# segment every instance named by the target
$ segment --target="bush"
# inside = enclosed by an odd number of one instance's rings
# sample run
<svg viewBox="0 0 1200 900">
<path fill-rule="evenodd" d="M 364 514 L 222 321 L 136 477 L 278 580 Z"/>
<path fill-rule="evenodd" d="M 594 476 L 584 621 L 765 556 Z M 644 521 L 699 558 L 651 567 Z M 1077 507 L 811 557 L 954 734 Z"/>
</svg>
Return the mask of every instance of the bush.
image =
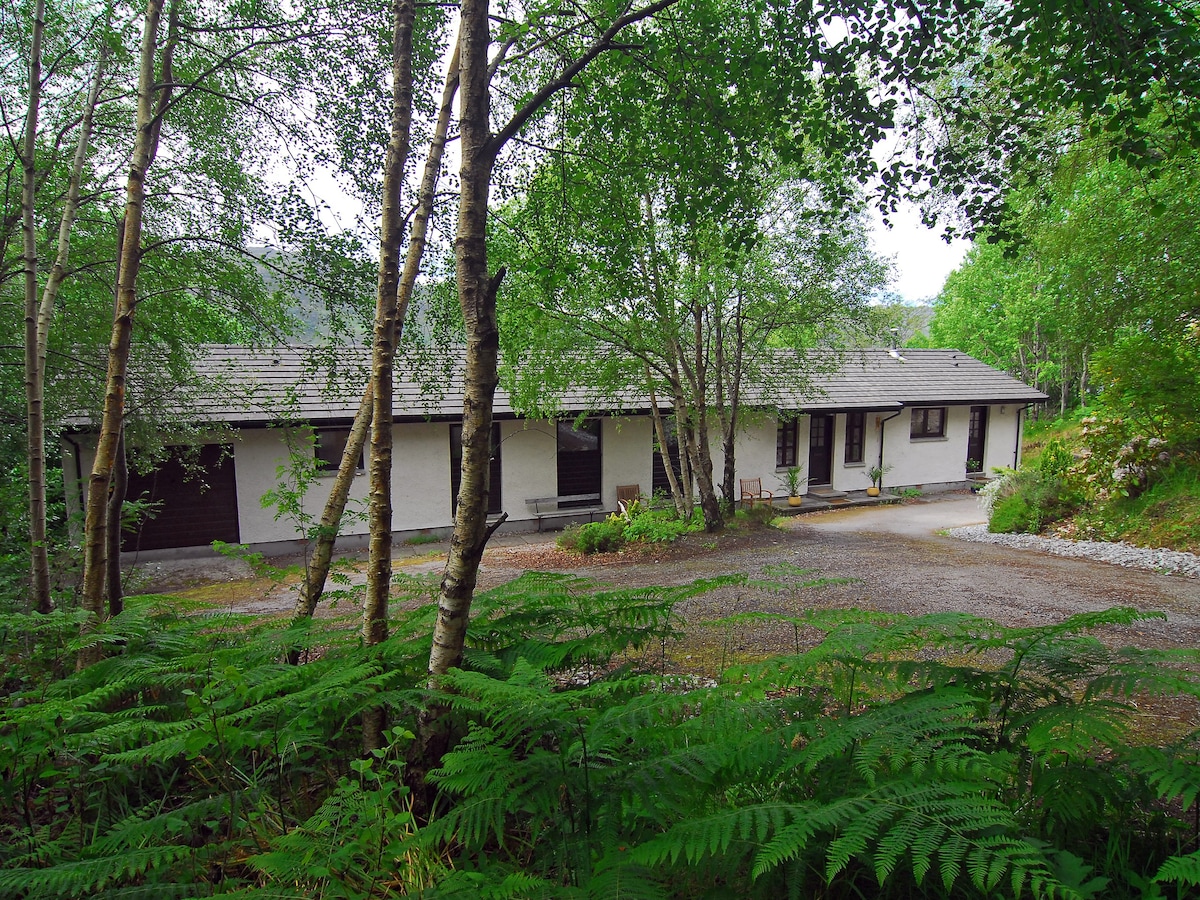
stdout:
<svg viewBox="0 0 1200 900">
<path fill-rule="evenodd" d="M 586 554 L 618 551 L 625 545 L 624 525 L 617 517 L 611 517 L 603 521 L 591 522 L 581 526 L 570 526 L 561 533 L 556 543 L 561 549 Z"/>
<path fill-rule="evenodd" d="M 1179 455 L 1164 438 L 1148 434 L 1139 423 L 1119 417 L 1089 417 L 1082 420 L 1083 428 L 1082 434 L 1086 445 L 1084 460 L 1080 468 L 1095 499 L 1105 501 L 1120 497 L 1136 498 L 1155 482 Z"/>
<path fill-rule="evenodd" d="M 678 518 L 673 510 L 650 508 L 640 502 L 633 502 L 622 512 L 611 514 L 606 520 L 568 528 L 564 530 L 557 540 L 557 547 L 568 551 L 586 554 L 618 551 L 629 542 L 658 543 L 668 543 L 687 533 L 700 530 L 703 525 L 697 520 L 683 520 Z"/>
<path fill-rule="evenodd" d="M 1082 498 L 1068 478 L 1054 473 L 1056 467 L 1052 464 L 1045 468 L 1029 469 L 1006 473 L 994 483 L 995 487 L 988 491 L 985 502 L 990 503 L 988 530 L 993 533 L 1021 533 L 1038 534 L 1047 527 L 1073 514 Z"/>
<path fill-rule="evenodd" d="M 698 530 L 701 526 L 697 523 L 675 517 L 672 512 L 661 510 L 657 511 L 648 511 L 633 518 L 624 528 L 624 535 L 627 540 L 654 543 L 668 543 L 687 533 Z"/>
<path fill-rule="evenodd" d="M 769 504 L 759 503 L 747 508 L 738 508 L 734 514 L 735 521 L 748 521 L 766 525 L 773 521 L 778 514 L 775 508 Z"/>
</svg>

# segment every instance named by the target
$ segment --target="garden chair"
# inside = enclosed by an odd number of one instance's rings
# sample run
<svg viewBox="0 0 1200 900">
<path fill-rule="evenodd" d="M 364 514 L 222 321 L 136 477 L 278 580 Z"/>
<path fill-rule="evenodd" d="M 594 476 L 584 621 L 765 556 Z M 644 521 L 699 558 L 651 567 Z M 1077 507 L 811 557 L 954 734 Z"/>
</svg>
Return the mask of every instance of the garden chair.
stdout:
<svg viewBox="0 0 1200 900">
<path fill-rule="evenodd" d="M 640 484 L 634 484 L 630 485 L 617 485 L 617 497 L 618 509 L 623 513 L 627 512 L 629 506 L 633 503 L 641 500 Z"/>
<path fill-rule="evenodd" d="M 740 479 L 741 504 L 752 508 L 757 503 L 773 504 L 773 493 L 762 488 L 761 478 L 752 478 L 748 479 Z"/>
</svg>

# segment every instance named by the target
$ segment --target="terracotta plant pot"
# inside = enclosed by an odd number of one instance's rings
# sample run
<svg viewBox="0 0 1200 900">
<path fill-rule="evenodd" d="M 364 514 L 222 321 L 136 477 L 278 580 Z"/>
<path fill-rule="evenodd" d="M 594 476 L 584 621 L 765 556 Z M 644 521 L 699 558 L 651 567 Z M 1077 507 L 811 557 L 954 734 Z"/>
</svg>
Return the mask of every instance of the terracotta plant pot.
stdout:
<svg viewBox="0 0 1200 900">
<path fill-rule="evenodd" d="M 866 489 L 867 496 L 876 497 L 880 495 L 881 491 L 879 487 L 872 486 Z"/>
<path fill-rule="evenodd" d="M 801 506 L 802 500 L 802 496 L 788 496 L 788 505 L 791 507 L 797 507 Z"/>
</svg>

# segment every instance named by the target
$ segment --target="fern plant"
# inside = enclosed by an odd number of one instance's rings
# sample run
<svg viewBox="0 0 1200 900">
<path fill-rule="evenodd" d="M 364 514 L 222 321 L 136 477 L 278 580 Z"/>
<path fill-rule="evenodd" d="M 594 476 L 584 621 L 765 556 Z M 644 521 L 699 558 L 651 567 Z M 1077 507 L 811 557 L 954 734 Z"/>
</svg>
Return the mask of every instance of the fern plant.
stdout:
<svg viewBox="0 0 1200 900">
<path fill-rule="evenodd" d="M 1200 654 L 1111 649 L 1094 636 L 1138 621 L 1138 612 L 1112 609 L 1037 628 L 1012 628 L 964 614 L 908 618 L 862 611 L 816 611 L 788 617 L 740 616 L 726 622 L 791 629 L 794 652 L 728 671 L 713 684 L 671 670 L 662 651 L 681 628 L 674 610 L 699 590 L 736 584 L 741 592 L 820 591 L 815 573 L 778 569 L 760 580 L 730 579 L 671 588 L 612 590 L 560 575 L 530 575 L 479 596 L 463 669 L 448 674 L 431 694 L 424 675 L 434 608 L 427 580 L 400 578 L 387 643 L 369 650 L 359 644 L 356 616 L 287 625 L 151 598 L 137 600 L 88 640 L 106 641 L 116 652 L 83 672 L 62 676 L 42 662 L 7 676 L 12 701 L 0 713 L 0 897 L 380 897 L 406 893 L 428 897 L 777 897 L 1188 896 L 1197 884 L 1196 829 L 1178 817 L 1200 798 L 1200 749 L 1195 733 L 1149 744 L 1138 732 L 1145 698 L 1198 699 Z M 428 820 L 413 816 L 404 763 L 415 716 L 430 698 L 448 714 L 454 745 L 432 778 L 439 793 Z M 384 702 L 393 725 L 386 749 L 363 756 L 355 721 L 364 707 Z M 3 619 L 4 640 L 20 643 L 22 629 L 42 629 L 66 648 L 76 632 L 65 617 Z M 300 646 L 304 665 L 283 661 Z"/>
</svg>

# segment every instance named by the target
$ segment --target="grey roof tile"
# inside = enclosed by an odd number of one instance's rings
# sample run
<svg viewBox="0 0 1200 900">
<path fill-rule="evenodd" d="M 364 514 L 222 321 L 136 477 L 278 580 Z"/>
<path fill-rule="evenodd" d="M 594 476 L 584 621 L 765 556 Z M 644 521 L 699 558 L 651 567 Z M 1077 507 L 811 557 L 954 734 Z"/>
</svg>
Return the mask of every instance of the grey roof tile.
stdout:
<svg viewBox="0 0 1200 900">
<path fill-rule="evenodd" d="M 1045 400 L 1047 395 L 957 350 L 907 349 L 852 351 L 839 357 L 817 352 L 797 362 L 789 352 L 780 354 L 781 387 L 745 390 L 745 403 L 808 411 L 885 410 L 908 406 L 983 403 L 1024 403 Z M 294 420 L 346 421 L 355 415 L 369 368 L 369 347 L 338 348 L 337 352 L 294 346 L 258 349 L 224 344 L 205 347 L 196 363 L 198 385 L 175 401 L 195 420 L 244 424 Z M 401 358 L 394 383 L 395 413 L 398 419 L 459 417 L 463 406 L 462 366 L 443 351 L 417 363 Z M 571 390 L 558 397 L 558 407 L 567 412 L 606 410 L 634 411 L 648 408 L 648 397 L 632 390 L 601 404 L 586 390 Z M 518 415 L 506 390 L 496 391 L 495 415 Z M 86 426 L 86 419 L 77 416 L 71 424 Z M 405 374 L 406 362 L 420 374 Z M 817 373 L 801 377 L 799 369 Z"/>
</svg>

